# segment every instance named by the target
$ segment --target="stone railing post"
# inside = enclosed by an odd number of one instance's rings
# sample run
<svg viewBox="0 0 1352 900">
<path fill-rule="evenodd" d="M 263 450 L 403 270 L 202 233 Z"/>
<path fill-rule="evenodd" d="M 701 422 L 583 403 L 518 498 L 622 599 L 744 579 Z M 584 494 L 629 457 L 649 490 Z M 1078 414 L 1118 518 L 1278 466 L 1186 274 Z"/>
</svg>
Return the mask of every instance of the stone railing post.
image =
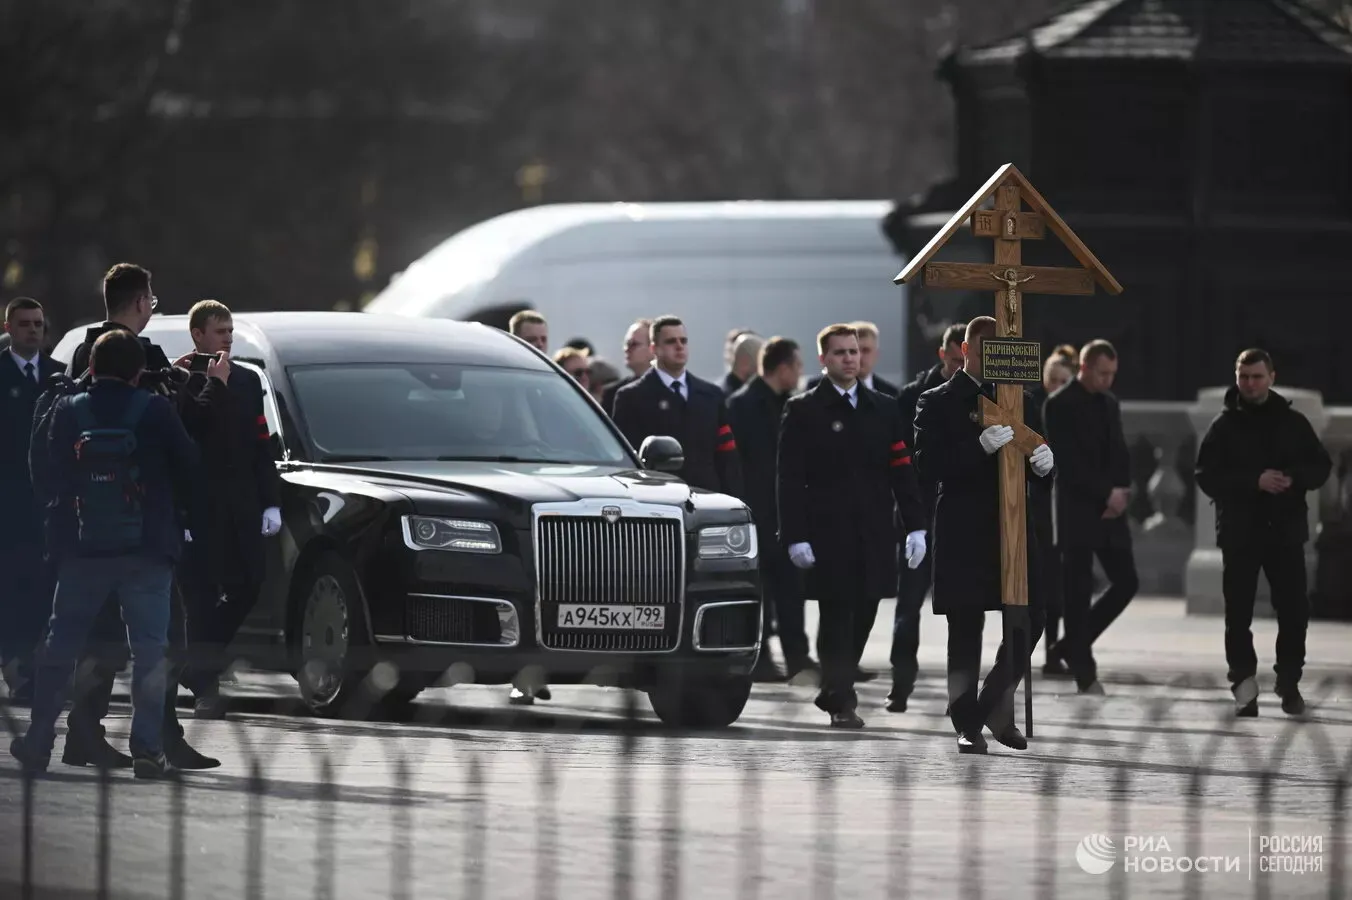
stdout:
<svg viewBox="0 0 1352 900">
<path fill-rule="evenodd" d="M 1216 543 L 1215 510 L 1211 500 L 1198 490 L 1194 530 L 1194 547 L 1188 561 L 1185 577 L 1186 609 L 1189 614 L 1224 614 L 1221 553 Z M 1330 420 L 1319 391 L 1278 386 L 1276 390 L 1309 419 L 1316 435 L 1322 436 Z M 1229 388 L 1206 388 L 1198 391 L 1198 400 L 1190 409 L 1189 414 L 1199 446 L 1211 422 L 1222 411 L 1224 395 Z M 1305 547 L 1306 563 L 1310 586 L 1314 585 L 1316 557 L 1313 539 L 1319 528 L 1320 494 L 1312 491 L 1308 499 L 1310 540 Z M 1265 577 L 1260 577 L 1255 612 L 1255 616 L 1272 616 L 1270 593 Z"/>
</svg>

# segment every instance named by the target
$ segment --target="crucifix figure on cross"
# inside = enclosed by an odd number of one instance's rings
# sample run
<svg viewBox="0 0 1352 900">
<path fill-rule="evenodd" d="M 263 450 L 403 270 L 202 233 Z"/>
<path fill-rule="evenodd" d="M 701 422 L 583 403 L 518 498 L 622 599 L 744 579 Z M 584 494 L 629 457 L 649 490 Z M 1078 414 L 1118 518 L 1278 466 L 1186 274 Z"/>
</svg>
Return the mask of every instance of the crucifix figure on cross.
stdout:
<svg viewBox="0 0 1352 900">
<path fill-rule="evenodd" d="M 1017 315 L 1018 285 L 1034 279 L 1036 275 L 1030 274 L 1020 277 L 1017 269 L 1010 267 L 999 273 L 991 273 L 991 277 L 997 281 L 1004 283 L 1007 287 L 1006 301 L 1011 320 Z"/>
<path fill-rule="evenodd" d="M 1123 292 L 1119 283 L 1012 163 L 1001 167 L 950 219 L 894 280 L 906 284 L 922 271 L 926 288 L 989 291 L 993 281 L 1001 285 L 995 292 L 996 337 L 982 342 L 981 381 L 996 384 L 996 399 L 981 396 L 979 404 L 982 427 L 1008 426 L 1014 435 L 999 451 L 1001 599 L 1008 623 L 1027 622 L 1028 580 L 1025 463 L 1046 441 L 1024 423 L 1024 385 L 1041 383 L 1041 351 L 1038 342 L 1019 339 L 1023 326 L 1022 287 L 1035 280 L 1038 294 L 1092 296 L 1099 285 L 1113 295 Z M 993 264 L 934 262 L 933 258 L 970 218 L 973 236 L 994 239 Z M 1022 265 L 1022 240 L 1042 240 L 1048 227 L 1083 268 L 1040 267 Z M 1031 736 L 1031 695 L 1025 686 L 1026 724 Z"/>
</svg>

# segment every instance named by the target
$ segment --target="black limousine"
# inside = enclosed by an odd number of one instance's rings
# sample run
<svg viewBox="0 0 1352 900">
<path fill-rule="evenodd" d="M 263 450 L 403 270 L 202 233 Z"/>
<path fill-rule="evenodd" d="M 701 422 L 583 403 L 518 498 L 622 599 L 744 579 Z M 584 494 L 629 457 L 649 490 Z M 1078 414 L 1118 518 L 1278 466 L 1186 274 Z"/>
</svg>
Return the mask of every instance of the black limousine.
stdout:
<svg viewBox="0 0 1352 900">
<path fill-rule="evenodd" d="M 679 465 L 680 446 L 671 438 L 650 438 L 637 454 L 594 401 L 548 358 L 510 334 L 479 324 L 350 313 L 297 312 L 236 315 L 233 359 L 258 371 L 265 386 L 267 419 L 284 484 L 283 529 L 269 544 L 268 581 L 234 649 L 253 667 L 294 673 L 307 705 L 318 714 L 350 715 L 406 703 L 437 682 L 520 685 L 596 682 L 643 690 L 663 722 L 683 727 L 723 727 L 736 721 L 748 699 L 761 630 L 756 536 L 747 506 L 733 497 L 691 488 L 668 472 Z M 173 358 L 191 349 L 185 316 L 156 316 L 145 333 Z M 53 354 L 68 356 L 77 340 L 72 334 Z"/>
</svg>

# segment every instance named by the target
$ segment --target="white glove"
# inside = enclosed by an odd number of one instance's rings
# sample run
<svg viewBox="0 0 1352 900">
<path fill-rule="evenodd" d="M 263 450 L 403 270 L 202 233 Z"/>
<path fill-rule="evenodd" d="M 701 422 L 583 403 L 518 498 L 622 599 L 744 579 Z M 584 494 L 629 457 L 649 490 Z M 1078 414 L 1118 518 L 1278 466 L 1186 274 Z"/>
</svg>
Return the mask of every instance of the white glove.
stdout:
<svg viewBox="0 0 1352 900">
<path fill-rule="evenodd" d="M 993 425 L 982 431 L 979 440 L 983 449 L 988 455 L 994 453 L 1014 439 L 1014 432 L 1011 426 Z"/>
<path fill-rule="evenodd" d="M 1043 478 L 1054 468 L 1054 457 L 1050 446 L 1044 443 L 1037 447 L 1030 457 L 1030 463 L 1036 475 Z"/>
<path fill-rule="evenodd" d="M 281 520 L 280 509 L 277 507 L 270 507 L 264 510 L 262 517 L 262 535 L 267 536 L 272 536 L 277 534 L 281 528 Z"/>
<path fill-rule="evenodd" d="M 792 563 L 798 568 L 803 569 L 808 569 L 815 565 L 815 558 L 810 544 L 803 542 L 788 546 L 788 554 Z"/>
<path fill-rule="evenodd" d="M 927 551 L 926 530 L 918 530 L 907 534 L 905 542 L 905 554 L 908 568 L 915 569 L 923 562 Z"/>
<path fill-rule="evenodd" d="M 192 543 L 192 535 L 190 531 L 185 529 L 184 532 L 184 541 L 188 543 Z"/>
</svg>

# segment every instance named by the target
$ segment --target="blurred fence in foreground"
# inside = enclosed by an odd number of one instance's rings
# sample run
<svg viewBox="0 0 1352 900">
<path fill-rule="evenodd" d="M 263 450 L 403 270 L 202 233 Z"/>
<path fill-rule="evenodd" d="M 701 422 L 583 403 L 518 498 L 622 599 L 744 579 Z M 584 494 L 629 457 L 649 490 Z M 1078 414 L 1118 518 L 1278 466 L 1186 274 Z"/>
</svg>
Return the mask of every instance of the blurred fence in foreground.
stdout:
<svg viewBox="0 0 1352 900">
<path fill-rule="evenodd" d="M 1185 871 L 1174 861 L 1168 896 L 1272 897 L 1348 895 L 1347 789 L 1352 762 L 1352 718 L 1320 712 L 1321 697 L 1341 714 L 1352 679 L 1312 685 L 1310 715 L 1283 721 L 1269 698 L 1258 735 L 1232 718 L 1224 685 L 1188 678 L 1163 687 L 1134 720 L 1099 721 L 1106 706 L 1088 703 L 1075 716 L 1051 716 L 1023 755 L 991 744 L 992 756 L 957 756 L 951 737 L 934 730 L 903 734 L 894 760 L 861 749 L 884 732 L 831 732 L 807 703 L 788 706 L 784 721 L 750 717 L 731 730 L 706 734 L 664 730 L 627 691 L 621 709 L 579 719 L 536 708 L 474 711 L 421 702 L 400 720 L 324 722 L 302 716 L 299 699 L 248 700 L 248 710 L 205 735 L 194 722 L 187 729 L 207 752 L 223 753 L 221 734 L 233 735 L 235 755 L 225 768 L 156 786 L 134 781 L 129 771 L 94 773 L 62 767 L 58 748 L 48 775 L 25 779 L 7 756 L 0 764 L 0 843 L 18 864 L 0 866 L 0 897 L 428 896 L 417 877 L 436 867 L 436 896 L 485 897 L 785 896 L 766 885 L 777 867 L 797 866 L 805 876 L 797 896 L 1123 897 L 1145 892 L 1149 863 L 1129 868 L 1120 836 L 1170 832 L 1170 858 L 1222 857 L 1205 834 L 1215 821 L 1245 821 L 1253 835 L 1290 832 L 1319 836 L 1271 852 L 1286 873 Z M 197 857 L 229 845 L 241 848 L 229 859 L 243 890 L 213 885 Z M 752 741 L 717 782 L 693 761 L 705 747 Z M 1098 871 L 1065 836 L 1113 834 Z M 55 828 L 74 844 L 92 825 L 92 851 L 34 852 Z M 524 737 L 550 740 L 539 754 L 505 753 L 508 742 Z M 79 893 L 51 890 L 53 876 L 80 872 Z M 26 728 L 26 710 L 0 708 L 11 735 Z M 430 764 L 430 740 L 455 742 L 444 760 Z M 122 853 L 118 846 L 150 833 L 149 852 Z M 802 796 L 791 817 L 774 795 L 791 790 Z M 569 771 L 563 753 L 584 754 L 588 772 Z M 593 885 L 585 893 L 560 886 L 570 872 Z M 715 817 L 691 825 L 691 813 L 718 804 Z M 899 726 L 906 720 L 875 713 L 869 723 Z M 1080 805 L 1092 799 L 1107 816 L 1085 816 Z M 865 869 L 882 893 L 858 888 Z M 936 868 L 936 846 L 949 861 Z"/>
</svg>

